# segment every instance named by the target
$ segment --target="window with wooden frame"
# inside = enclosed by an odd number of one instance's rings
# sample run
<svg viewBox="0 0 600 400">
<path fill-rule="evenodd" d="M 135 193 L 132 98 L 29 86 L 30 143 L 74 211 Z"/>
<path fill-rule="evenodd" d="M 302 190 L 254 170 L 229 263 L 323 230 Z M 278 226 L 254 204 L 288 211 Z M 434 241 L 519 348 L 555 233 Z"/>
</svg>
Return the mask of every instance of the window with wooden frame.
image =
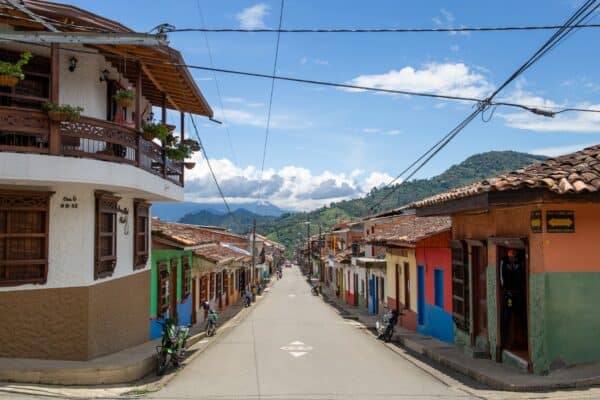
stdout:
<svg viewBox="0 0 600 400">
<path fill-rule="evenodd" d="M 190 257 L 186 255 L 182 257 L 182 266 L 183 272 L 182 270 L 183 281 L 182 296 L 182 300 L 187 298 L 191 293 L 191 283 L 192 277 Z"/>
<path fill-rule="evenodd" d="M 0 106 L 18 107 L 37 108 L 44 102 L 49 100 L 50 94 L 50 79 L 51 71 L 49 58 L 35 54 L 31 59 L 22 69 L 26 79 L 18 81 L 20 82 L 13 88 L 4 87 L 0 89 Z M 4 49 L 0 49 L 0 60 L 7 61 L 13 63 L 20 59 L 21 53 Z"/>
<path fill-rule="evenodd" d="M 452 294 L 453 318 L 457 326 L 462 330 L 469 331 L 470 298 L 469 293 L 469 275 L 467 259 L 468 251 L 466 244 L 462 241 L 452 241 Z"/>
<path fill-rule="evenodd" d="M 48 268 L 49 199 L 52 193 L 46 192 L 0 191 L 0 286 L 11 286 L 32 283 L 41 284 L 46 283 Z"/>
<path fill-rule="evenodd" d="M 117 220 L 118 202 L 120 198 L 106 192 L 95 192 L 96 202 L 95 233 L 95 252 L 94 279 L 104 278 L 112 275 L 116 266 L 117 258 Z"/>
<path fill-rule="evenodd" d="M 164 314 L 169 308 L 169 275 L 166 261 L 160 261 L 157 265 L 157 315 L 160 316 Z"/>
<path fill-rule="evenodd" d="M 145 268 L 149 257 L 149 239 L 150 230 L 149 225 L 150 205 L 142 200 L 134 200 L 134 252 L 133 269 L 136 270 Z"/>
</svg>

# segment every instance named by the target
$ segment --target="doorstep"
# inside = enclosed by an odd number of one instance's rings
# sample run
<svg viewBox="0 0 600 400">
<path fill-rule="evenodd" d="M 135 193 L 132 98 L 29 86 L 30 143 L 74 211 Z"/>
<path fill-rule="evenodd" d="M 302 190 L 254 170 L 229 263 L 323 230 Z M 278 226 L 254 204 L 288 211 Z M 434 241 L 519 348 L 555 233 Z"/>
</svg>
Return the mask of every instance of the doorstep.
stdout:
<svg viewBox="0 0 600 400">
<path fill-rule="evenodd" d="M 460 347 L 396 326 L 395 342 L 415 353 L 425 356 L 439 364 L 449 368 L 497 390 L 523 392 L 536 392 L 553 391 L 558 389 L 581 388 L 600 384 L 600 363 L 586 364 L 554 371 L 544 376 L 531 374 L 503 364 L 487 359 L 468 357 Z M 324 289 L 323 294 L 324 299 L 342 312 L 351 313 L 358 317 L 359 321 L 368 328 L 372 328 L 374 316 L 352 306 L 348 306 Z M 435 368 L 435 364 L 431 365 Z"/>
</svg>

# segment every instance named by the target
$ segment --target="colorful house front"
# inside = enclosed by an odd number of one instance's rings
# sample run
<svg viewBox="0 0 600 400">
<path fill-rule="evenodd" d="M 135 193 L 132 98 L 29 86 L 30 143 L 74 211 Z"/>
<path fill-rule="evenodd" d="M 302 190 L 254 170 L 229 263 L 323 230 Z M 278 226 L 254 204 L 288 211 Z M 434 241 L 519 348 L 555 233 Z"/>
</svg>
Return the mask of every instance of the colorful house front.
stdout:
<svg viewBox="0 0 600 400">
<path fill-rule="evenodd" d="M 191 274 L 192 254 L 191 250 L 157 249 L 153 249 L 151 259 L 151 289 L 150 328 L 150 338 L 155 339 L 161 336 L 162 328 L 159 321 L 169 318 L 174 318 L 179 325 L 192 325 L 192 298 L 191 294 L 192 286 Z"/>
<path fill-rule="evenodd" d="M 600 318 L 596 307 L 600 299 L 600 257 L 597 250 L 597 240 L 600 235 L 600 145 L 578 152 L 537 163 L 516 171 L 460 188 L 414 203 L 418 215 L 452 215 L 453 315 L 456 343 L 475 356 L 486 357 L 540 374 L 575 365 L 600 361 L 600 348 L 597 344 L 597 335 L 600 330 Z"/>
</svg>

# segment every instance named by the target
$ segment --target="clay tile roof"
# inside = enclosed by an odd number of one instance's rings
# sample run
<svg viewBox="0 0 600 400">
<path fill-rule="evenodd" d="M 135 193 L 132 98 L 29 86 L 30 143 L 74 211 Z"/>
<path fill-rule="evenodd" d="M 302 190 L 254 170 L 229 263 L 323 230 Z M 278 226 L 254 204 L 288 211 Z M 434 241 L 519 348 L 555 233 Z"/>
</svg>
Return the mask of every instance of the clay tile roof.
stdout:
<svg viewBox="0 0 600 400">
<path fill-rule="evenodd" d="M 192 246 L 209 243 L 214 241 L 212 235 L 204 230 L 192 227 L 189 225 L 162 221 L 154 217 L 151 222 L 152 235 L 164 238 L 181 245 L 186 246 Z"/>
<path fill-rule="evenodd" d="M 424 217 L 412 217 L 404 219 L 396 224 L 381 232 L 372 236 L 369 241 L 371 243 L 390 243 L 411 245 L 415 245 L 418 241 L 428 237 L 434 235 L 447 231 L 451 229 L 451 218 L 446 216 Z"/>
<path fill-rule="evenodd" d="M 350 262 L 352 255 L 352 248 L 348 248 L 336 254 L 334 257 L 335 262 L 342 263 L 346 263 Z"/>
<path fill-rule="evenodd" d="M 248 261 L 252 258 L 244 254 L 236 251 L 227 246 L 219 245 L 208 246 L 199 248 L 194 250 L 193 253 L 198 256 L 203 257 L 210 261 L 214 262 L 218 264 L 223 264 L 232 261 L 237 261 L 241 262 Z"/>
<path fill-rule="evenodd" d="M 595 145 L 580 151 L 532 164 L 520 169 L 501 175 L 447 191 L 415 202 L 408 206 L 412 208 L 421 208 L 476 195 L 481 193 L 532 188 L 541 188 L 559 194 L 565 194 L 569 193 L 576 194 L 596 192 L 600 189 L 600 145 Z"/>
</svg>

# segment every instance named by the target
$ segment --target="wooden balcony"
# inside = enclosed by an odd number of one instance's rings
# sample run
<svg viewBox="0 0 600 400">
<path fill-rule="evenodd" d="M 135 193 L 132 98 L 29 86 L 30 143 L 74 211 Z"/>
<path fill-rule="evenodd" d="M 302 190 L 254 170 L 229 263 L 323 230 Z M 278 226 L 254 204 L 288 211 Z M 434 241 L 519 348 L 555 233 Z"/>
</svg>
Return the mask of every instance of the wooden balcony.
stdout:
<svg viewBox="0 0 600 400">
<path fill-rule="evenodd" d="M 184 185 L 183 162 L 167 159 L 163 148 L 156 143 L 144 140 L 137 130 L 114 123 L 84 116 L 77 122 L 51 122 L 46 112 L 40 110 L 10 107 L 0 107 L 0 152 L 14 152 L 59 155 L 73 157 L 88 158 L 132 165 L 168 180 L 180 186 Z"/>
</svg>

